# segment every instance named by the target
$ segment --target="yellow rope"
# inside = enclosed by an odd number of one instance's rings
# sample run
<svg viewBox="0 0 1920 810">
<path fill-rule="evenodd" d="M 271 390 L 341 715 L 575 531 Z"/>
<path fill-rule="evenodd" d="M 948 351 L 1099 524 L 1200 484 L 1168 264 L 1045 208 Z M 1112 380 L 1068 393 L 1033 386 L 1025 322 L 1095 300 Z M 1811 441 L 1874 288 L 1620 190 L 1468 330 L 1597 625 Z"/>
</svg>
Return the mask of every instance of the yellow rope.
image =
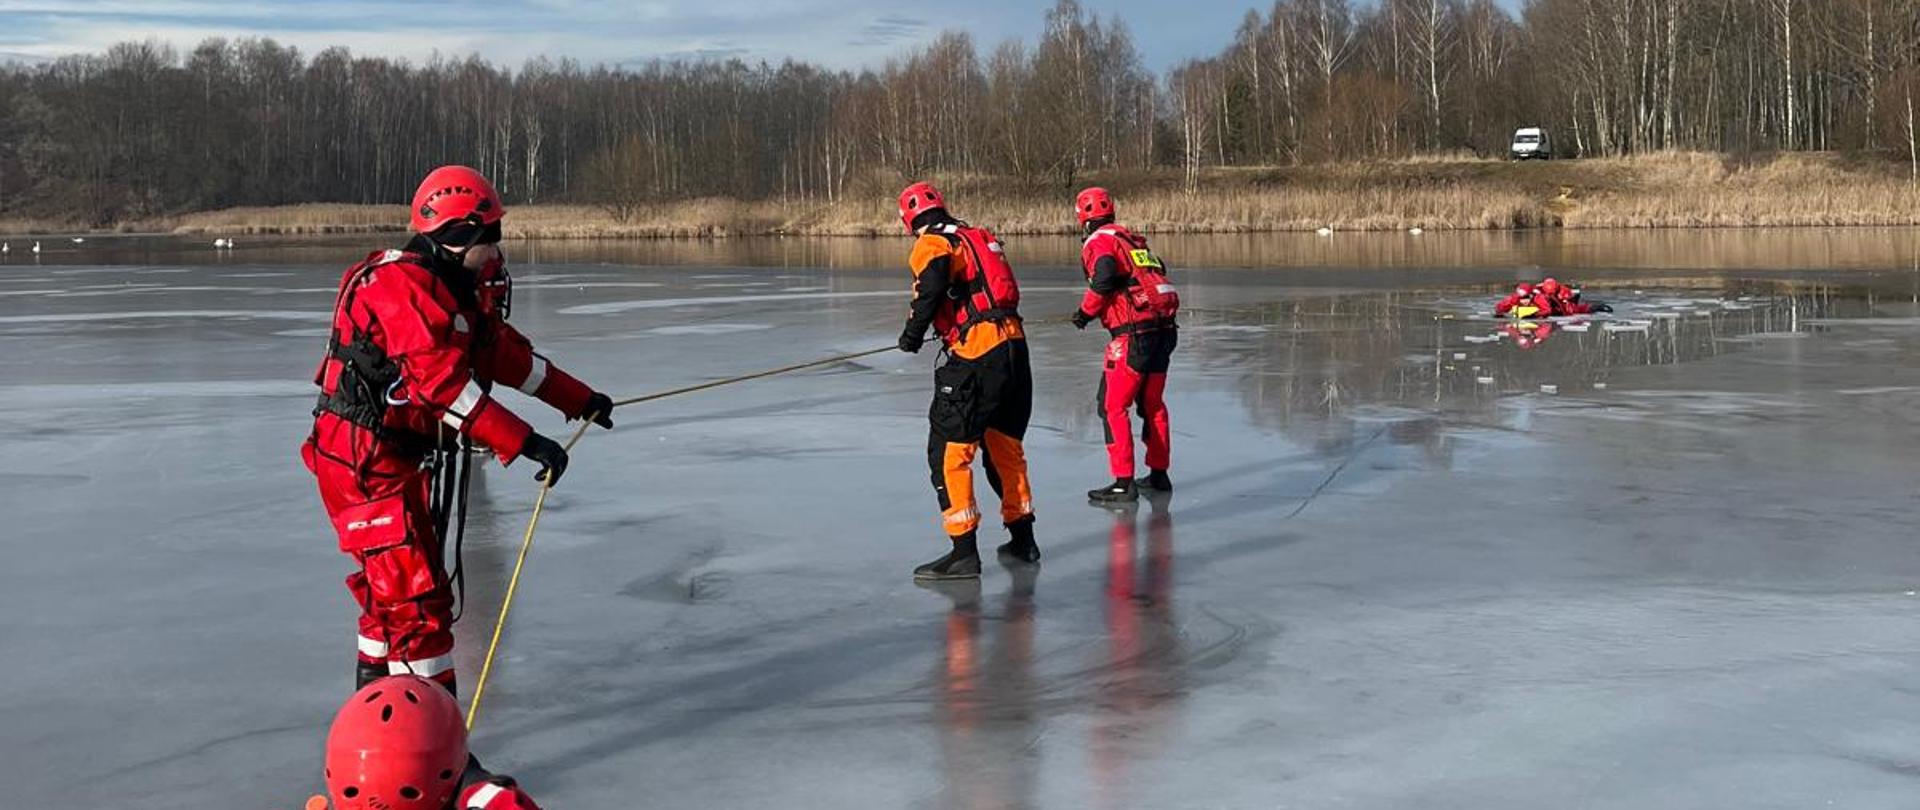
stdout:
<svg viewBox="0 0 1920 810">
<path fill-rule="evenodd" d="M 551 482 L 543 482 L 534 506 L 490 641 L 466 716 L 466 726 L 469 731 L 475 726 L 479 709 L 510 611 L 542 512 L 547 495 L 551 489 Z M 893 346 L 780 368 L 652 394 L 615 402 L 613 407 L 636 404 L 728 385 L 856 359 L 892 350 Z M 564 447 L 569 453 L 593 423 L 591 417 L 583 420 Z"/>
<path fill-rule="evenodd" d="M 551 480 L 542 482 L 508 586 L 466 717 L 466 725 L 469 731 L 474 727 L 479 709 L 506 623 L 543 509 L 545 500 L 552 487 Z M 582 424 L 574 433 L 565 446 L 569 452 L 592 424 L 591 419 L 583 419 Z"/>
</svg>

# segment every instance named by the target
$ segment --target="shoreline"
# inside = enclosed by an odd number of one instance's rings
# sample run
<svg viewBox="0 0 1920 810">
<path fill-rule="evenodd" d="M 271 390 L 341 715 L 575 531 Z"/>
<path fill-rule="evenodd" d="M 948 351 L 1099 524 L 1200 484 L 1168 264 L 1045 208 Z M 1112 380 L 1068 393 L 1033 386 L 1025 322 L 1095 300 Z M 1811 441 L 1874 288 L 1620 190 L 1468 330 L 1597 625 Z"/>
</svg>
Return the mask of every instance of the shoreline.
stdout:
<svg viewBox="0 0 1920 810">
<path fill-rule="evenodd" d="M 1314 166 L 1208 170 L 1192 191 L 1178 172 L 1088 177 L 1082 183 L 1108 185 L 1120 199 L 1122 220 L 1144 232 L 1168 234 L 1243 234 L 1335 232 L 1629 230 L 1920 226 L 1920 186 L 1907 175 L 1905 165 L 1882 157 L 1805 152 L 1746 158 L 1704 153 L 1663 153 L 1631 157 L 1530 163 L 1430 159 Z M 868 177 L 837 201 L 704 199 L 619 205 L 509 204 L 508 232 L 533 239 L 720 239 L 740 237 L 891 237 L 901 233 L 891 207 L 895 178 Z M 0 217 L 0 235 L 101 234 L 308 236 L 404 232 L 403 205 L 310 203 L 270 207 L 245 207 L 133 219 L 92 228 L 56 217 Z M 1006 235 L 1074 235 L 1069 190 L 1024 186 L 1000 177 L 938 177 L 959 215 Z"/>
</svg>

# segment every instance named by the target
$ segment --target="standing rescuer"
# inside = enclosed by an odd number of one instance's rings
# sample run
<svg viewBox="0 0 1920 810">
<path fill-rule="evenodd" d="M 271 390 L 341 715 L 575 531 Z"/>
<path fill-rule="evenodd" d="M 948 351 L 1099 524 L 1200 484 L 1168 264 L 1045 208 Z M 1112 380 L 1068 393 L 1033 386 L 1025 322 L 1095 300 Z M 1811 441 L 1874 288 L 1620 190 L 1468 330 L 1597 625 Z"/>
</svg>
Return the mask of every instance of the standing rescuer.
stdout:
<svg viewBox="0 0 1920 810">
<path fill-rule="evenodd" d="M 980 576 L 976 537 L 981 518 L 974 492 L 972 466 L 975 455 L 984 448 L 987 480 L 1000 499 L 1002 519 L 1012 538 L 997 550 L 1003 558 L 1032 564 L 1041 556 L 1033 535 L 1032 491 L 1022 442 L 1031 416 L 1033 387 L 1028 349 L 1018 311 L 1018 286 L 1000 243 L 989 231 L 958 221 L 947 212 L 942 194 L 924 181 L 907 187 L 898 198 L 901 220 L 917 238 L 908 262 L 914 278 L 912 306 L 898 345 L 903 352 L 918 353 L 930 326 L 943 342 L 948 360 L 935 371 L 935 390 L 929 416 L 928 459 L 944 525 L 953 547 L 945 556 L 914 569 L 916 579 L 962 579 Z"/>
<path fill-rule="evenodd" d="M 445 537 L 453 514 L 464 515 L 463 492 L 454 483 L 467 440 L 491 452 L 505 465 L 525 456 L 542 467 L 537 477 L 552 486 L 566 470 L 567 454 L 559 444 L 537 433 L 487 392 L 498 383 L 538 398 L 573 419 L 587 418 L 610 429 L 611 400 L 551 364 L 506 320 L 511 284 L 499 245 L 504 206 L 487 180 L 473 169 L 448 165 L 430 173 L 414 195 L 410 225 L 415 234 L 405 248 L 377 252 L 345 271 L 336 301 L 329 346 L 315 379 L 321 390 L 311 433 L 301 449 L 343 550 L 360 566 L 345 582 L 360 607 L 357 682 L 360 687 L 391 673 L 424 676 L 455 692 L 452 651 L 453 593 L 445 565 Z"/>
<path fill-rule="evenodd" d="M 1164 396 L 1171 355 L 1177 346 L 1178 293 L 1166 278 L 1164 265 L 1150 249 L 1147 240 L 1116 223 L 1116 206 L 1107 190 L 1096 187 L 1083 190 L 1075 200 L 1076 217 L 1086 235 L 1081 262 L 1090 286 L 1071 321 L 1081 330 L 1097 318 L 1112 336 L 1106 348 L 1099 397 L 1113 483 L 1087 493 L 1096 502 L 1136 502 L 1139 486 L 1170 493 L 1170 424 Z M 1130 409 L 1137 409 L 1142 421 L 1142 436 L 1149 475 L 1137 482 Z"/>
</svg>

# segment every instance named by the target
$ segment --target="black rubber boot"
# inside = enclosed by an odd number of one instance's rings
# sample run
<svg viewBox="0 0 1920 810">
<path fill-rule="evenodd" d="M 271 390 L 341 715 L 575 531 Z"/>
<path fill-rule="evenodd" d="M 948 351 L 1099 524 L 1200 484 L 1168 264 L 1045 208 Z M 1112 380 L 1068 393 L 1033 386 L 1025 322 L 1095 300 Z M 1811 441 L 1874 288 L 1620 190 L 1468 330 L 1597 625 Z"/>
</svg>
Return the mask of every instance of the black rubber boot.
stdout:
<svg viewBox="0 0 1920 810">
<path fill-rule="evenodd" d="M 1173 486 L 1166 470 L 1152 470 L 1148 476 L 1139 479 L 1135 482 L 1138 488 L 1162 492 L 1173 492 Z"/>
<path fill-rule="evenodd" d="M 997 548 L 997 554 L 1003 561 L 1012 560 L 1030 564 L 1039 562 L 1041 553 L 1034 538 L 1033 527 L 1034 519 L 1030 516 L 1007 526 L 1011 536 L 1011 540 Z"/>
<path fill-rule="evenodd" d="M 1130 503 L 1138 501 L 1138 492 L 1135 482 L 1130 478 L 1125 479 L 1117 479 L 1111 484 L 1103 488 L 1088 491 L 1088 500 L 1099 503 Z"/>
<path fill-rule="evenodd" d="M 944 580 L 977 579 L 980 575 L 981 565 L 977 550 L 976 535 L 972 532 L 953 540 L 953 546 L 949 553 L 940 558 L 915 568 L 913 575 L 917 580 Z"/>
<path fill-rule="evenodd" d="M 388 675 L 389 669 L 386 663 L 370 663 L 362 661 L 356 661 L 356 691 Z"/>
</svg>

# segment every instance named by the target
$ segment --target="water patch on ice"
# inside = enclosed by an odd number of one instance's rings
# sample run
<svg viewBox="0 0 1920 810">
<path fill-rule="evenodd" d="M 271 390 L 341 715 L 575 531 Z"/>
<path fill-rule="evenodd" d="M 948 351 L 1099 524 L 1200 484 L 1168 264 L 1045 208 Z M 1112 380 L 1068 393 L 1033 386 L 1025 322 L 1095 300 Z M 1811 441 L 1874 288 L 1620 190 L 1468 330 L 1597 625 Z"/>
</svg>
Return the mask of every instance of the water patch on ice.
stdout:
<svg viewBox="0 0 1920 810">
<path fill-rule="evenodd" d="M 1202 324 L 1200 325 L 1181 325 L 1180 330 L 1184 332 L 1217 332 L 1240 333 L 1261 333 L 1269 331 L 1269 327 L 1260 325 L 1210 324 Z"/>
<path fill-rule="evenodd" d="M 679 336 L 690 335 L 709 336 L 769 330 L 774 327 L 770 324 L 716 323 L 664 326 L 646 330 L 642 334 L 665 336 Z"/>
<path fill-rule="evenodd" d="M 908 292 L 882 291 L 827 293 L 811 293 L 788 295 L 744 295 L 614 301 L 572 306 L 557 310 L 561 315 L 587 315 L 616 314 L 629 311 L 745 303 L 887 297 L 905 298 Z"/>
<path fill-rule="evenodd" d="M 331 313 L 317 311 L 239 310 L 162 310 L 150 311 L 78 313 L 0 316 L 0 324 L 74 323 L 158 319 L 187 319 L 191 320 L 232 319 L 288 320 L 310 322 L 325 322 L 331 319 Z"/>
<path fill-rule="evenodd" d="M 302 396 L 311 395 L 313 389 L 310 382 L 296 379 L 157 381 L 128 383 L 103 383 L 0 385 L 0 398 L 11 399 L 16 398 L 63 402 L 121 402 L 146 398 L 212 397 L 217 398 Z"/>
<path fill-rule="evenodd" d="M 540 281 L 530 282 L 516 281 L 514 285 L 516 289 L 581 289 L 604 288 L 657 288 L 665 285 L 658 282 L 591 282 L 557 281 L 550 279 L 544 279 Z"/>
</svg>

